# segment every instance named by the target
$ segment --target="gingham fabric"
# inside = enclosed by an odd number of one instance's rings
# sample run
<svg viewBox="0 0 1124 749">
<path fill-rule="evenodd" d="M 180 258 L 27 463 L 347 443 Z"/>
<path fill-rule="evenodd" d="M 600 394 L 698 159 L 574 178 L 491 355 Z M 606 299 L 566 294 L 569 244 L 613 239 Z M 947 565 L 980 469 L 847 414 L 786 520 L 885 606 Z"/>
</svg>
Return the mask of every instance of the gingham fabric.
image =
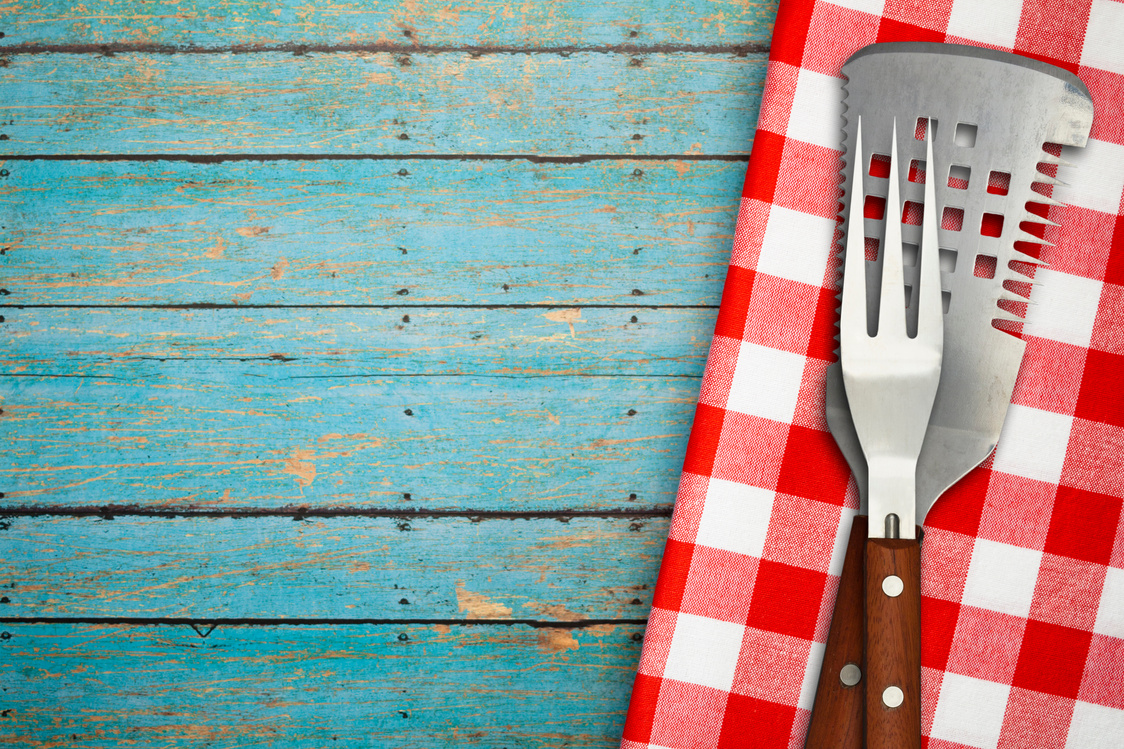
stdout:
<svg viewBox="0 0 1124 749">
<path fill-rule="evenodd" d="M 839 191 L 841 65 L 856 49 L 880 41 L 945 41 L 989 46 L 1044 60 L 1076 73 L 1092 91 L 1097 114 L 1088 148 L 1064 155 L 1079 165 L 1057 175 L 1073 185 L 1053 194 L 1072 205 L 1048 215 L 1063 227 L 1045 229 L 1044 261 L 1022 333 L 1028 346 L 998 449 L 992 458 L 942 497 L 926 520 L 922 565 L 922 732 L 928 749 L 963 747 L 1121 749 L 1124 745 L 1124 189 L 1124 3 L 1117 0 L 780 0 L 760 118 L 743 193 L 732 257 L 624 732 L 622 748 L 802 747 L 805 736 L 850 524 L 858 506 L 855 488 L 824 421 L 824 372 L 832 356 L 835 313 L 833 245 Z"/>
</svg>

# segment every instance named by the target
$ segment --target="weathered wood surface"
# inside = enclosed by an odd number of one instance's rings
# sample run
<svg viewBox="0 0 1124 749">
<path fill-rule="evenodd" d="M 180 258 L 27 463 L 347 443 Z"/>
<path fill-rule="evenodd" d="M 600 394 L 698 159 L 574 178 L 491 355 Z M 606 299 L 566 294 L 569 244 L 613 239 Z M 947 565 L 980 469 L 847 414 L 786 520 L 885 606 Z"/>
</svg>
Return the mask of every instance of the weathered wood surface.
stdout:
<svg viewBox="0 0 1124 749">
<path fill-rule="evenodd" d="M 9 517 L 0 522 L 0 538 L 5 552 L 0 562 L 0 616 L 24 618 L 152 618 L 206 620 L 255 619 L 412 620 L 526 620 L 568 622 L 646 618 L 668 527 L 667 517 L 485 518 L 443 517 L 313 517 L 298 521 L 283 517 L 115 517 L 111 519 L 60 517 Z"/>
<path fill-rule="evenodd" d="M 345 53 L 296 55 L 282 52 L 169 55 L 137 53 L 103 56 L 63 53 L 12 57 L 0 71 L 0 117 L 6 154 L 147 154 L 284 153 L 401 155 L 434 154 L 641 155 L 660 154 L 744 155 L 749 151 L 766 65 L 765 55 L 685 53 L 647 56 L 585 52 L 564 56 L 454 53 Z"/>
<path fill-rule="evenodd" d="M 498 0 L 468 0 L 452 5 L 444 0 L 423 0 L 382 6 L 356 0 L 309 3 L 298 0 L 92 0 L 79 4 L 42 0 L 25 0 L 5 6 L 0 21 L 5 35 L 0 49 L 56 45 L 146 45 L 188 47 L 275 45 L 390 45 L 408 48 L 437 46 L 526 47 L 537 50 L 574 46 L 621 45 L 656 47 L 671 45 L 766 45 L 771 34 L 775 3 L 767 0 L 690 0 L 674 3 L 651 3 L 640 0 L 609 0 L 593 3 L 570 0 L 539 0 L 533 3 L 515 4 Z"/>
<path fill-rule="evenodd" d="M 286 377 L 400 375 L 577 376 L 592 375 L 680 377 L 698 378 L 702 375 L 717 312 L 714 308 L 573 307 L 551 308 L 281 308 L 208 309 L 80 308 L 4 309 L 5 321 L 0 327 L 0 375 L 73 375 L 127 377 L 141 366 L 159 372 L 158 362 L 171 372 L 179 361 L 230 362 L 235 371 L 262 374 L 250 365 L 256 363 L 276 370 Z"/>
<path fill-rule="evenodd" d="M 717 304 L 733 235 L 745 167 L 744 162 L 613 161 L 567 164 L 496 160 L 408 161 L 165 162 L 9 161 L 0 183 L 0 225 L 4 226 L 0 269 L 7 304 L 300 304 L 304 305 L 383 304 Z"/>
<path fill-rule="evenodd" d="M 254 746 L 318 749 L 337 746 L 379 749 L 470 745 L 495 748 L 618 747 L 643 629 L 630 623 L 571 628 L 487 625 L 219 626 L 202 637 L 208 626 L 147 626 L 72 624 L 29 625 L 0 623 L 0 676 L 5 714 L 0 721 L 0 744 L 33 748 L 118 749 L 122 747 L 241 749 Z"/>
<path fill-rule="evenodd" d="M 147 507 L 379 507 L 521 511 L 526 512 L 623 507 L 642 509 L 669 506 L 673 499 L 699 385 L 695 378 L 591 377 L 286 377 L 283 363 L 195 362 L 135 362 L 130 375 L 109 378 L 17 376 L 3 378 L 3 431 L 7 442 L 0 477 L 5 503 L 29 506 L 126 504 Z"/>
</svg>

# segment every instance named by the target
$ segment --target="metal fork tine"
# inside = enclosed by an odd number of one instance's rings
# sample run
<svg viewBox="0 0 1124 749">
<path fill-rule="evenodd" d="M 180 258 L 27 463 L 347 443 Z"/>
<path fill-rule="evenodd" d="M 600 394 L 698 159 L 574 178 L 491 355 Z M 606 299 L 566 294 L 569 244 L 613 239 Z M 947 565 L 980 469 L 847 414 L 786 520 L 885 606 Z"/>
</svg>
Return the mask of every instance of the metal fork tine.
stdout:
<svg viewBox="0 0 1124 749">
<path fill-rule="evenodd" d="M 918 295 L 918 321 L 917 338 L 940 337 L 943 332 L 943 303 L 941 297 L 941 282 L 939 264 L 938 213 L 935 195 L 935 187 L 938 179 L 933 150 L 933 127 L 931 119 L 927 129 L 926 173 L 925 178 L 923 230 L 920 251 L 920 269 Z"/>
<path fill-rule="evenodd" d="M 853 171 L 847 234 L 845 247 L 842 304 L 840 315 L 840 326 L 841 346 L 846 346 L 847 339 L 867 335 L 866 313 L 865 246 L 864 215 L 862 123 L 860 118 L 856 125 L 855 149 L 851 156 Z"/>
<path fill-rule="evenodd" d="M 885 213 L 885 238 L 882 248 L 882 277 L 877 336 L 888 334 L 900 339 L 906 337 L 906 324 L 903 300 L 904 289 L 903 248 L 901 232 L 902 206 L 899 193 L 899 170 L 896 123 L 895 118 L 892 141 L 889 185 Z"/>
</svg>

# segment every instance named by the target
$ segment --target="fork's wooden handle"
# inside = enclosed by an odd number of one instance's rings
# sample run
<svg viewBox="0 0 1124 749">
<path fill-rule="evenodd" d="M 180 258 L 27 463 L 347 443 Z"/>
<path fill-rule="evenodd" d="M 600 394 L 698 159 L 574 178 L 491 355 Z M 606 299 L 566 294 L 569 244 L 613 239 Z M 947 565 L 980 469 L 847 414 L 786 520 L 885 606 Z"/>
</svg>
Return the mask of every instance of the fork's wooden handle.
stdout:
<svg viewBox="0 0 1124 749">
<path fill-rule="evenodd" d="M 920 749 L 920 548 L 918 540 L 871 538 L 866 541 L 865 568 L 866 671 L 864 680 L 866 685 L 866 749 Z M 900 592 L 896 581 L 891 576 L 901 581 Z"/>
<path fill-rule="evenodd" d="M 840 582 L 806 741 L 804 749 L 863 749 L 864 680 L 862 680 L 863 660 L 863 597 L 864 593 L 863 552 L 867 538 L 867 516 L 859 515 L 854 517 L 843 565 Z M 857 668 L 860 682 L 847 684 L 854 681 L 855 671 L 842 672 L 849 663 Z"/>
</svg>

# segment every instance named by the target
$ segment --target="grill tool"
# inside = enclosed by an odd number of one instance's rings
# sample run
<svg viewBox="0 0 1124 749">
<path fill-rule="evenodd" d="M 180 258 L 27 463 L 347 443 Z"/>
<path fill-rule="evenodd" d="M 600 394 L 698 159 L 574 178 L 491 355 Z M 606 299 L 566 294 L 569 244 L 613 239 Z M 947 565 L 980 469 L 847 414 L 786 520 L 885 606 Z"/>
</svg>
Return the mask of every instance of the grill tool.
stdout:
<svg viewBox="0 0 1124 749">
<path fill-rule="evenodd" d="M 917 468 L 916 519 L 919 525 L 939 495 L 992 453 L 999 436 L 1026 343 L 991 323 L 1020 324 L 1017 304 L 1027 300 L 1004 286 L 1006 282 L 1029 284 L 1036 258 L 1016 248 L 1014 243 L 1047 244 L 1021 227 L 1023 223 L 1056 225 L 1042 217 L 1047 208 L 1062 205 L 1045 194 L 1058 181 L 1046 172 L 1063 161 L 1043 149 L 1046 143 L 1083 147 L 1092 124 L 1093 106 L 1087 89 L 1074 75 L 1044 63 L 1007 53 L 968 46 L 926 43 L 899 43 L 868 46 L 851 57 L 842 69 L 847 78 L 845 206 L 848 202 L 855 160 L 853 153 L 858 119 L 862 117 L 865 146 L 860 162 L 866 195 L 887 195 L 887 183 L 878 168 L 889 154 L 893 122 L 915 123 L 916 136 L 933 135 L 934 164 L 925 164 L 925 141 L 899 137 L 898 154 L 910 173 L 900 184 L 908 219 L 912 203 L 921 204 L 924 185 L 910 178 L 921 168 L 935 183 L 937 205 L 941 207 L 939 241 L 946 308 L 944 350 L 941 378 Z M 828 424 L 857 481 L 861 508 L 852 528 L 806 746 L 854 749 L 864 746 L 866 683 L 864 678 L 862 541 L 867 534 L 867 465 L 853 423 L 839 364 L 832 364 L 827 371 L 826 406 Z M 919 265 L 906 265 L 904 277 L 908 325 L 915 331 Z M 883 251 L 866 267 L 868 284 L 876 284 L 882 276 Z M 922 227 L 906 223 L 902 232 L 907 247 L 918 244 Z M 868 326 L 876 328 L 879 315 L 877 297 L 868 298 Z M 865 237 L 881 236 L 881 220 L 865 219 Z"/>
</svg>

